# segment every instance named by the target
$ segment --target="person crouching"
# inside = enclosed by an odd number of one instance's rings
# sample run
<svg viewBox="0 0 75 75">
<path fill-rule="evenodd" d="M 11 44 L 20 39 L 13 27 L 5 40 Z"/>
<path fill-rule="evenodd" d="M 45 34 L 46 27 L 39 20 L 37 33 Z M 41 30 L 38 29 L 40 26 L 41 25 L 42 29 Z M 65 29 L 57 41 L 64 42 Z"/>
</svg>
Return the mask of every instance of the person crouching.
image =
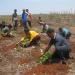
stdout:
<svg viewBox="0 0 75 75">
<path fill-rule="evenodd" d="M 27 47 L 35 45 L 39 45 L 40 40 L 40 36 L 39 33 L 38 33 L 35 31 L 29 31 L 28 29 L 24 29 L 25 35 L 25 37 L 22 37 L 21 42 L 20 41 L 21 46 L 26 47 Z"/>
<path fill-rule="evenodd" d="M 9 25 L 5 25 L 5 26 L 2 30 L 2 36 L 11 36 L 10 31 L 11 33 L 11 29 L 12 27 L 10 23 Z"/>
</svg>

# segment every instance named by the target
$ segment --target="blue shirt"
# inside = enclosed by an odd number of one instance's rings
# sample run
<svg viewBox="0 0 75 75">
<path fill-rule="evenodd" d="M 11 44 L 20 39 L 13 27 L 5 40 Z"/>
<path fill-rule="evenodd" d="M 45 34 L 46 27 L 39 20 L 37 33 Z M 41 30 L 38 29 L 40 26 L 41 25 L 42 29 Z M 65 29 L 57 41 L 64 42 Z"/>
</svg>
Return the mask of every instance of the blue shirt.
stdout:
<svg viewBox="0 0 75 75">
<path fill-rule="evenodd" d="M 26 22 L 27 20 L 27 13 L 22 13 L 22 22 Z"/>
<path fill-rule="evenodd" d="M 65 33 L 66 36 L 69 32 L 69 29 L 65 28 L 63 28 L 63 32 Z"/>
</svg>

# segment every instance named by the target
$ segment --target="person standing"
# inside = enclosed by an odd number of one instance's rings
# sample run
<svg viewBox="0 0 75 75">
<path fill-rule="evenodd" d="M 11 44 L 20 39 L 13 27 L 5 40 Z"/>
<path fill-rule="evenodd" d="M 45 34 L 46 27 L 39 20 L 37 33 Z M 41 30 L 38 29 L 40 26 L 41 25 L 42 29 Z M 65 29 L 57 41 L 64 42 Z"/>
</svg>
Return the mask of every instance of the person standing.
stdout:
<svg viewBox="0 0 75 75">
<path fill-rule="evenodd" d="M 28 9 L 26 9 L 26 12 L 28 16 L 27 17 L 27 22 L 30 28 L 33 26 L 31 24 L 32 20 L 32 16 Z"/>
<path fill-rule="evenodd" d="M 17 30 L 18 24 L 18 18 L 17 13 L 17 9 L 14 9 L 14 14 L 13 12 L 12 18 L 13 26 L 14 30 Z"/>
<path fill-rule="evenodd" d="M 27 25 L 27 12 L 26 14 L 25 10 L 23 10 L 22 17 L 22 22 L 24 29 L 29 29 Z"/>
</svg>

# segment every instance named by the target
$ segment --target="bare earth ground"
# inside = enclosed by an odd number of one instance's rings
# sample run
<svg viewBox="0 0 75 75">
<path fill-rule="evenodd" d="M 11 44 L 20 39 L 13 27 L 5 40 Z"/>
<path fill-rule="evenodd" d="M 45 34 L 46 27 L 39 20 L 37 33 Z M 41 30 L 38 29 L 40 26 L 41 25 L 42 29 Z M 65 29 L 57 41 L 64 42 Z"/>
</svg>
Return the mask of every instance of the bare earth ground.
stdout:
<svg viewBox="0 0 75 75">
<path fill-rule="evenodd" d="M 63 65 L 59 63 L 55 64 L 50 64 L 50 63 L 46 65 L 38 65 L 36 62 L 41 55 L 41 51 L 40 50 L 41 48 L 44 49 L 46 44 L 48 43 L 48 36 L 47 38 L 46 34 L 41 34 L 41 38 L 42 38 L 41 42 L 42 42 L 40 47 L 36 46 L 38 47 L 36 47 L 22 48 L 18 46 L 17 49 L 15 45 L 19 40 L 20 40 L 23 35 L 24 37 L 23 28 L 21 27 L 20 26 L 17 32 L 12 31 L 13 35 L 15 36 L 13 37 L 9 37 L 11 38 L 5 37 L 1 37 L 0 35 L 0 75 L 75 75 L 75 58 L 74 59 L 70 59 L 67 61 L 67 65 Z M 74 36 L 75 30 L 74 32 L 75 28 L 75 27 L 69 26 L 68 26 L 70 29 L 73 35 L 72 36 L 70 41 L 71 43 L 72 53 L 71 51 L 71 56 L 75 57 L 75 35 Z M 35 25 L 32 29 L 38 31 L 39 29 L 37 28 L 41 28 L 39 26 L 35 27 Z M 60 26 L 53 26 L 55 25 L 51 26 L 52 27 L 57 31 L 57 28 Z"/>
</svg>

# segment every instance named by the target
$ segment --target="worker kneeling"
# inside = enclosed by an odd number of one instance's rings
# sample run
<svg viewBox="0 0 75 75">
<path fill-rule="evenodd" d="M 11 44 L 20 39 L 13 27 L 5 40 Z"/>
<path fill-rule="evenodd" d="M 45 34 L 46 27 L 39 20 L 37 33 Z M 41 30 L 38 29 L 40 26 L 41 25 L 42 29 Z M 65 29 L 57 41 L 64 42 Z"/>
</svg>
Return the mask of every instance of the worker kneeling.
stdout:
<svg viewBox="0 0 75 75">
<path fill-rule="evenodd" d="M 12 28 L 11 24 L 7 25 L 6 24 L 4 28 L 2 28 L 2 36 L 10 36 L 8 37 L 13 36 L 11 32 L 11 28 Z"/>
<path fill-rule="evenodd" d="M 21 41 L 20 45 L 23 47 L 28 47 L 34 45 L 39 45 L 40 40 L 40 36 L 39 33 L 38 33 L 35 31 L 30 31 L 27 29 L 24 30 L 25 34 L 25 37 L 22 38 Z"/>
</svg>

